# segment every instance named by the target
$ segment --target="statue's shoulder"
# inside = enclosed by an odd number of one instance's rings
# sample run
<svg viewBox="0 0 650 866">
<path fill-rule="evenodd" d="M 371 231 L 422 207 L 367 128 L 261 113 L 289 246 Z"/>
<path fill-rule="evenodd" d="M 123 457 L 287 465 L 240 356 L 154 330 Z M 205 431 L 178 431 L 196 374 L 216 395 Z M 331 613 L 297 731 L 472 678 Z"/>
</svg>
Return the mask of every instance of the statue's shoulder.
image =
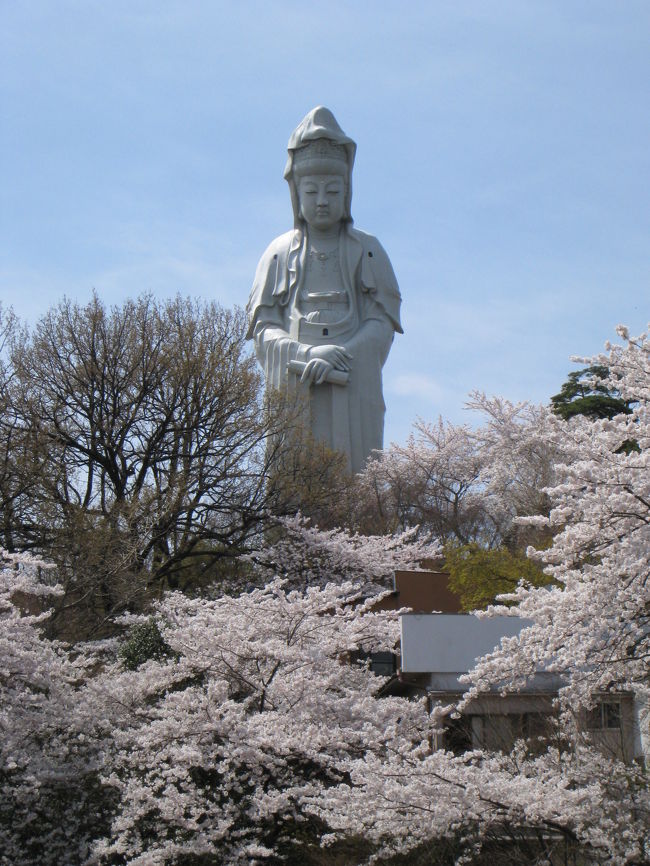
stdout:
<svg viewBox="0 0 650 866">
<path fill-rule="evenodd" d="M 348 231 L 349 236 L 360 244 L 363 250 L 363 261 L 372 267 L 373 271 L 380 273 L 392 284 L 397 288 L 397 284 L 388 255 L 377 238 L 377 237 L 359 229 L 351 227 Z"/>
<path fill-rule="evenodd" d="M 287 264 L 290 254 L 300 242 L 301 233 L 294 229 L 287 232 L 277 237 L 269 244 L 259 260 L 247 306 L 247 312 L 249 320 L 248 339 L 253 336 L 254 328 L 260 308 L 265 307 L 271 308 L 278 304 L 284 307 L 288 300 Z"/>
<path fill-rule="evenodd" d="M 262 262 L 267 262 L 281 256 L 286 256 L 296 241 L 296 235 L 300 234 L 297 230 L 292 229 L 273 239 L 267 247 L 260 260 Z"/>
<path fill-rule="evenodd" d="M 349 234 L 350 234 L 362 243 L 365 244 L 379 243 L 378 239 L 373 235 L 365 231 L 360 229 L 356 226 L 350 226 L 348 229 Z"/>
<path fill-rule="evenodd" d="M 355 227 L 351 227 L 347 229 L 350 236 L 351 236 L 361 244 L 366 252 L 374 252 L 374 250 L 380 250 L 385 256 L 386 254 L 377 237 L 369 233 Z"/>
</svg>

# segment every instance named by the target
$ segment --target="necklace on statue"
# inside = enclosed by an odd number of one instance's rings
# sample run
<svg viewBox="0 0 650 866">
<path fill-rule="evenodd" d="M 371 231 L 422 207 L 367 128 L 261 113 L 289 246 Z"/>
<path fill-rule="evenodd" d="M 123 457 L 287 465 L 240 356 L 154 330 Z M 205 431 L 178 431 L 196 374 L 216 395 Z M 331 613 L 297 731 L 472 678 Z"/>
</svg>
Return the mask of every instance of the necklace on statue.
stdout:
<svg viewBox="0 0 650 866">
<path fill-rule="evenodd" d="M 317 261 L 323 269 L 328 268 L 330 261 L 338 257 L 338 238 L 333 244 L 329 244 L 323 248 L 323 247 L 310 244 L 309 257 L 313 260 Z"/>
</svg>

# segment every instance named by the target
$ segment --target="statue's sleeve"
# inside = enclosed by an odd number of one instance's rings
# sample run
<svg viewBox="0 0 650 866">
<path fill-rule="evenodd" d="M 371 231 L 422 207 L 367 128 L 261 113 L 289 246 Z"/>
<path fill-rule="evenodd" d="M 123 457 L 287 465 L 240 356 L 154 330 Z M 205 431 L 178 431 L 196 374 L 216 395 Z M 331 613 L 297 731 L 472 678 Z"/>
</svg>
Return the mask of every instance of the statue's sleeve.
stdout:
<svg viewBox="0 0 650 866">
<path fill-rule="evenodd" d="M 287 381 L 287 368 L 290 360 L 307 361 L 308 347 L 291 338 L 289 331 L 289 289 L 287 285 L 287 244 L 282 244 L 275 241 L 267 249 L 259 262 L 247 307 L 248 325 L 247 339 L 253 339 L 258 359 L 264 370 L 267 385 L 278 389 Z"/>
<path fill-rule="evenodd" d="M 370 393 L 381 393 L 380 373 L 388 355 L 396 331 L 401 333 L 400 312 L 401 297 L 395 276 L 387 255 L 378 240 L 373 236 L 353 228 L 349 233 L 348 249 L 349 253 L 348 261 L 358 292 L 359 314 L 360 322 L 358 330 L 346 343 L 346 347 L 354 359 L 354 366 L 368 379 L 372 375 L 376 377 L 375 387 L 369 386 L 366 390 Z"/>
<path fill-rule="evenodd" d="M 360 279 L 362 292 L 377 305 L 381 308 L 391 323 L 393 331 L 403 333 L 400 317 L 401 296 L 396 278 L 390 261 L 385 251 L 377 239 L 370 235 L 365 235 L 363 245 L 364 249 L 361 261 Z"/>
</svg>

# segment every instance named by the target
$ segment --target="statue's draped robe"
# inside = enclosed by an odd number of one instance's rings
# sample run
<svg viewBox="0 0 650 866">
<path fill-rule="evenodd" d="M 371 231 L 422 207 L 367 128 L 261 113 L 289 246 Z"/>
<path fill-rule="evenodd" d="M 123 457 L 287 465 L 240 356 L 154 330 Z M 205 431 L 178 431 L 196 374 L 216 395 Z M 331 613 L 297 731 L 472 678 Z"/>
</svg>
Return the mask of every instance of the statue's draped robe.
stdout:
<svg viewBox="0 0 650 866">
<path fill-rule="evenodd" d="M 382 372 L 395 332 L 402 332 L 399 316 L 400 293 L 389 259 L 376 238 L 347 225 L 341 231 L 339 242 L 340 273 L 349 299 L 349 309 L 344 319 L 338 323 L 310 322 L 300 312 L 298 298 L 306 272 L 307 241 L 301 229 L 295 229 L 275 239 L 269 246 L 259 262 L 247 309 L 249 320 L 248 338 L 254 338 L 258 358 L 265 371 L 267 386 L 279 389 L 303 389 L 309 406 L 311 431 L 316 439 L 347 455 L 350 470 L 360 472 L 372 451 L 383 447 L 384 404 L 382 392 Z M 299 377 L 287 370 L 290 360 L 307 361 L 309 347 L 327 344 L 342 345 L 352 355 L 350 376 L 346 385 L 324 384 L 309 386 L 300 384 Z"/>
</svg>

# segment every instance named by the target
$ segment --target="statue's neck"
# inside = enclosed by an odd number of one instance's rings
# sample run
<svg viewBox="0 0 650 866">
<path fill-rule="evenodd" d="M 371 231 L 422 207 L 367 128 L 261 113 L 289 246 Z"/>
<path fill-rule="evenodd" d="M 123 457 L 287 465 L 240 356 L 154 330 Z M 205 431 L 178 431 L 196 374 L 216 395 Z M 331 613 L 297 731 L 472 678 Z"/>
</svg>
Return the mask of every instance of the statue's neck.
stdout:
<svg viewBox="0 0 650 866">
<path fill-rule="evenodd" d="M 340 224 L 326 231 L 319 230 L 311 226 L 308 229 L 308 239 L 310 243 L 318 244 L 325 242 L 334 242 L 338 240 L 341 230 Z"/>
</svg>

